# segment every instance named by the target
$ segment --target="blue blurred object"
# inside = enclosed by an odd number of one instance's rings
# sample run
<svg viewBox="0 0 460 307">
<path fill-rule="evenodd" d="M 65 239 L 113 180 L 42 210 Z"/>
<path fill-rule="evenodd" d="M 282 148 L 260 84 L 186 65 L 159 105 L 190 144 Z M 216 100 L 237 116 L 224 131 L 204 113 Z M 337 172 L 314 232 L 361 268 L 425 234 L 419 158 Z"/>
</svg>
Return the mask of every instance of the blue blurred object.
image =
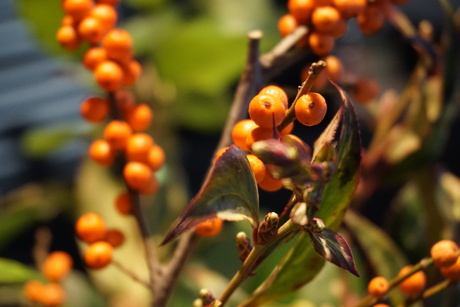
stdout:
<svg viewBox="0 0 460 307">
<path fill-rule="evenodd" d="M 28 31 L 26 26 L 18 16 L 14 0 L 1 0 L 0 5 L 0 162 L 0 195 L 31 181 L 39 181 L 50 179 L 70 182 L 74 174 L 79 161 L 85 153 L 87 145 L 82 139 L 71 140 L 44 157 L 28 157 L 22 149 L 21 138 L 32 129 L 50 127 L 67 123 L 85 124 L 80 118 L 78 109 L 83 98 L 88 95 L 89 91 L 66 76 L 60 62 L 47 56 L 40 48 Z"/>
</svg>

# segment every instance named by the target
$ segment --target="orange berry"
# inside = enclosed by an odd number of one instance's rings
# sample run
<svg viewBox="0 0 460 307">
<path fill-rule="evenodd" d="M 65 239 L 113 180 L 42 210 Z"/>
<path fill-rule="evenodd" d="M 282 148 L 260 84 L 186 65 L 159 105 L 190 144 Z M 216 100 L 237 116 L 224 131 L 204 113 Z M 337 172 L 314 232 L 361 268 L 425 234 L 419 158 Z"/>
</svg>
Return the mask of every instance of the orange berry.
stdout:
<svg viewBox="0 0 460 307">
<path fill-rule="evenodd" d="M 324 118 L 326 114 L 327 110 L 327 105 L 325 100 L 323 96 L 318 93 L 311 92 L 301 96 L 297 101 L 295 107 L 295 112 L 297 120 L 304 125 L 309 126 L 313 126 L 319 124 Z"/>
<path fill-rule="evenodd" d="M 70 51 L 77 49 L 80 45 L 81 41 L 79 37 L 77 32 L 73 26 L 68 25 L 64 25 L 59 28 L 56 34 L 56 39 L 63 48 Z"/>
<path fill-rule="evenodd" d="M 367 4 L 367 0 L 333 0 L 333 4 L 340 12 L 343 17 L 349 19 L 347 18 L 355 17 L 360 13 L 362 13 L 365 9 Z"/>
<path fill-rule="evenodd" d="M 118 14 L 114 7 L 112 5 L 106 4 L 96 4 L 98 5 L 94 6 L 90 12 L 90 16 L 91 16 L 96 19 L 99 20 L 100 25 L 104 32 L 115 26 L 117 22 L 118 18 Z"/>
<path fill-rule="evenodd" d="M 47 255 L 47 256 L 42 264 L 41 269 L 42 273 L 50 280 L 56 282 L 60 281 L 71 269 L 73 265 L 73 261 L 69 254 L 65 252 L 61 251 L 55 251 Z"/>
<path fill-rule="evenodd" d="M 314 1 L 310 0 L 289 0 L 288 3 L 288 8 L 289 12 L 293 15 L 299 24 L 305 24 L 309 21 L 311 13 L 314 8 Z"/>
<path fill-rule="evenodd" d="M 272 124 L 279 125 L 284 118 L 286 109 L 280 99 L 274 96 L 265 94 L 257 95 L 251 100 L 249 106 L 249 116 L 258 126 L 266 128 L 270 128 L 274 125 Z"/>
<path fill-rule="evenodd" d="M 125 30 L 117 28 L 113 28 L 107 33 L 103 39 L 102 44 L 107 52 L 108 58 L 122 63 L 128 63 L 132 58 L 132 48 L 133 42 L 130 34 Z"/>
<path fill-rule="evenodd" d="M 106 232 L 105 236 L 104 241 L 108 243 L 113 247 L 115 248 L 120 246 L 124 243 L 125 237 L 123 233 L 119 230 L 117 229 L 108 229 Z"/>
<path fill-rule="evenodd" d="M 32 302 L 36 302 L 40 301 L 44 286 L 40 281 L 36 280 L 30 280 L 25 283 L 23 287 L 23 292 L 25 296 L 28 300 Z"/>
<path fill-rule="evenodd" d="M 62 18 L 61 22 L 61 26 L 70 26 L 74 27 L 76 24 L 75 20 L 72 16 L 68 15 L 66 15 Z"/>
<path fill-rule="evenodd" d="M 283 187 L 283 185 L 280 179 L 278 179 L 274 178 L 268 170 L 266 167 L 266 172 L 264 177 L 262 181 L 258 182 L 258 186 L 263 190 L 267 191 L 272 192 L 279 190 Z"/>
<path fill-rule="evenodd" d="M 364 78 L 357 80 L 353 86 L 353 90 L 352 91 L 354 97 L 357 102 L 364 104 L 369 102 L 372 100 L 377 98 L 380 91 L 380 88 L 378 84 L 375 80 Z"/>
<path fill-rule="evenodd" d="M 109 167 L 113 164 L 115 160 L 115 156 L 110 145 L 107 141 L 103 140 L 97 140 L 93 141 L 89 148 L 88 153 L 91 159 L 97 163 L 103 166 Z"/>
<path fill-rule="evenodd" d="M 134 189 L 139 190 L 146 188 L 151 181 L 153 176 L 152 171 L 149 166 L 143 163 L 139 162 L 131 161 L 126 164 L 123 170 L 123 175 L 126 182 L 128 186 Z"/>
<path fill-rule="evenodd" d="M 327 34 L 331 35 L 334 38 L 339 38 L 345 35 L 348 29 L 348 23 L 346 19 L 342 18 L 340 18 L 336 27 L 332 30 L 326 33 Z"/>
<path fill-rule="evenodd" d="M 373 305 L 373 307 L 390 307 L 392 306 L 382 303 L 378 303 L 380 304 Z"/>
<path fill-rule="evenodd" d="M 150 149 L 147 156 L 147 162 L 152 171 L 155 172 L 159 170 L 164 164 L 166 159 L 166 155 L 164 150 L 161 146 L 154 144 Z"/>
<path fill-rule="evenodd" d="M 119 4 L 120 0 L 95 0 L 96 3 L 101 4 L 106 4 L 114 6 L 118 4 Z"/>
<path fill-rule="evenodd" d="M 282 102 L 286 110 L 288 107 L 288 97 L 286 93 L 281 87 L 274 85 L 268 85 L 260 90 L 258 94 L 260 95 L 262 94 L 266 94 L 271 95 L 276 97 Z"/>
<path fill-rule="evenodd" d="M 298 24 L 296 18 L 291 14 L 284 14 L 278 21 L 278 25 L 277 23 L 279 33 L 281 37 L 284 37 L 293 32 L 298 26 Z"/>
<path fill-rule="evenodd" d="M 66 298 L 65 292 L 63 287 L 58 283 L 49 283 L 44 285 L 42 291 L 41 296 L 39 302 L 40 303 L 45 306 L 57 306 L 62 305 Z"/>
<path fill-rule="evenodd" d="M 94 75 L 95 79 L 98 84 L 103 90 L 110 91 L 115 91 L 121 87 L 123 83 L 124 76 L 123 71 L 119 64 L 109 60 L 105 60 L 107 61 L 103 61 L 97 65 L 94 71 Z"/>
<path fill-rule="evenodd" d="M 335 7 L 331 6 L 321 6 L 315 8 L 312 13 L 311 17 L 311 21 L 316 30 L 328 33 L 334 31 L 339 24 L 341 17 L 339 11 Z"/>
<path fill-rule="evenodd" d="M 460 281 L 460 257 L 458 257 L 456 261 L 453 265 L 446 267 L 439 267 L 439 269 L 444 278 L 454 281 Z"/>
<path fill-rule="evenodd" d="M 198 224 L 195 228 L 195 232 L 199 235 L 203 237 L 211 237 L 215 236 L 220 233 L 223 227 L 223 220 L 219 218 L 215 218 L 209 219 Z"/>
<path fill-rule="evenodd" d="M 247 151 L 251 150 L 247 147 L 246 143 L 246 140 L 251 131 L 255 128 L 258 127 L 253 120 L 249 119 L 245 119 L 240 121 L 235 124 L 232 130 L 232 139 L 235 145 L 246 151 Z"/>
<path fill-rule="evenodd" d="M 127 116 L 128 112 L 129 112 L 134 109 L 135 105 L 136 106 L 134 97 L 132 93 L 126 90 L 121 89 L 117 91 L 116 91 L 115 95 L 117 103 L 118 108 L 122 111 L 124 116 Z"/>
<path fill-rule="evenodd" d="M 266 169 L 264 164 L 259 158 L 252 154 L 249 154 L 245 156 L 248 159 L 250 166 L 255 178 L 257 183 L 261 182 L 264 179 L 265 175 Z"/>
<path fill-rule="evenodd" d="M 101 47 L 91 47 L 84 53 L 83 60 L 83 64 L 87 69 L 91 71 L 95 70 L 98 65 L 103 62 L 107 60 L 107 55 L 105 49 Z"/>
<path fill-rule="evenodd" d="M 290 134 L 292 131 L 294 127 L 294 122 L 291 122 L 291 123 L 287 125 L 284 129 L 279 132 L 281 136 Z"/>
<path fill-rule="evenodd" d="M 106 266 L 111 263 L 112 259 L 113 247 L 107 242 L 103 241 L 99 241 L 89 245 L 89 246 L 84 253 L 84 261 L 87 266 L 93 269 L 100 269 Z"/>
<path fill-rule="evenodd" d="M 430 253 L 434 263 L 438 267 L 448 267 L 456 263 L 457 260 L 460 255 L 460 250 L 456 242 L 449 240 L 441 240 L 434 244 L 431 248 Z"/>
<path fill-rule="evenodd" d="M 308 45 L 312 52 L 319 56 L 324 55 L 325 55 L 331 52 L 334 47 L 335 43 L 334 42 L 334 38 L 330 35 L 321 33 L 317 31 L 312 31 L 308 36 Z"/>
<path fill-rule="evenodd" d="M 316 7 L 327 6 L 332 5 L 332 0 L 313 0 L 314 6 Z"/>
<path fill-rule="evenodd" d="M 103 121 L 108 116 L 109 112 L 109 102 L 105 99 L 98 97 L 90 97 L 83 101 L 80 107 L 80 113 L 83 118 L 90 122 L 98 123 Z"/>
<path fill-rule="evenodd" d="M 132 60 L 125 66 L 123 66 L 124 77 L 123 81 L 123 85 L 128 86 L 130 86 L 134 84 L 142 73 L 142 68 L 141 64 L 137 61 L 136 60 Z"/>
<path fill-rule="evenodd" d="M 156 193 L 157 193 L 160 187 L 160 184 L 156 177 L 153 174 L 151 178 L 149 181 L 146 185 L 146 186 L 138 190 L 141 195 L 146 195 L 146 196 L 155 194 Z"/>
<path fill-rule="evenodd" d="M 377 277 L 372 278 L 369 283 L 368 286 L 368 293 L 373 296 L 377 298 L 381 298 L 385 296 L 390 288 L 388 280 L 384 277 L 380 276 L 375 276 Z"/>
<path fill-rule="evenodd" d="M 154 114 L 151 108 L 146 104 L 138 104 L 126 112 L 126 120 L 132 128 L 133 130 L 137 131 L 141 131 L 145 130 L 150 126 L 153 119 Z"/>
<path fill-rule="evenodd" d="M 126 144 L 125 153 L 128 160 L 132 161 L 147 162 L 149 152 L 154 143 L 153 139 L 148 133 L 138 132 L 131 135 L 128 139 Z"/>
<path fill-rule="evenodd" d="M 250 133 L 248 135 L 246 141 L 246 145 L 249 150 L 251 149 L 253 143 L 262 140 L 273 138 L 273 129 L 271 128 L 255 127 L 257 128 L 252 129 Z"/>
<path fill-rule="evenodd" d="M 94 5 L 93 0 L 63 0 L 62 2 L 62 6 L 65 13 L 71 16 L 76 20 L 80 20 L 87 16 L 91 10 L 93 6 Z"/>
<path fill-rule="evenodd" d="M 376 33 L 381 30 L 385 22 L 385 15 L 382 9 L 379 5 L 368 5 L 363 12 L 357 15 L 357 20 L 359 28 L 363 34 L 367 35 L 371 35 Z"/>
<path fill-rule="evenodd" d="M 87 41 L 92 44 L 96 44 L 100 42 L 104 36 L 105 30 L 102 28 L 101 23 L 98 19 L 91 16 L 88 16 L 83 19 L 80 22 L 78 26 L 77 31 L 79 35 L 82 39 Z"/>
<path fill-rule="evenodd" d="M 398 286 L 403 293 L 408 296 L 415 296 L 421 293 L 421 291 L 425 288 L 426 284 L 426 276 L 424 271 L 418 271 L 401 282 Z M 405 276 L 411 270 L 413 266 L 407 265 L 400 270 L 397 277 Z"/>
<path fill-rule="evenodd" d="M 323 59 L 326 63 L 327 65 L 325 69 L 328 78 L 332 80 L 334 82 L 339 82 L 342 80 L 343 74 L 343 66 L 340 60 L 336 57 L 332 55 L 328 55 Z"/>
<path fill-rule="evenodd" d="M 113 150 L 120 150 L 124 149 L 128 140 L 132 133 L 131 127 L 127 122 L 120 120 L 113 120 L 104 128 L 104 138 L 110 145 Z"/>
<path fill-rule="evenodd" d="M 98 214 L 93 212 L 88 212 L 90 213 L 86 213 L 79 217 L 75 225 L 75 230 L 78 237 L 82 240 L 87 243 L 92 243 L 96 241 L 101 240 L 104 238 L 106 230 L 105 223 L 104 219 Z"/>
<path fill-rule="evenodd" d="M 129 215 L 131 214 L 133 209 L 132 208 L 133 206 L 131 197 L 129 193 L 125 192 L 118 195 L 115 201 L 115 205 L 116 209 L 120 214 L 125 215 Z"/>
</svg>

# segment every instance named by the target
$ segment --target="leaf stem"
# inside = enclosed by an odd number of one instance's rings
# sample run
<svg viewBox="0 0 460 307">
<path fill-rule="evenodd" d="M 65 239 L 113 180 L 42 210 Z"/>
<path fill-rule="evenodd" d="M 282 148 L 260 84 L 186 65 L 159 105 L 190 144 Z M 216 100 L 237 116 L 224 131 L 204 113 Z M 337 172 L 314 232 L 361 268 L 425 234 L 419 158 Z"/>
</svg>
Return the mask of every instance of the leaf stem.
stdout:
<svg viewBox="0 0 460 307">
<path fill-rule="evenodd" d="M 240 268 L 233 277 L 220 297 L 219 300 L 222 304 L 221 306 L 223 307 L 233 293 L 246 279 L 253 271 L 259 262 L 262 257 L 265 257 L 270 248 L 276 243 L 285 238 L 290 234 L 294 232 L 300 228 L 289 220 L 279 228 L 276 236 L 275 236 L 264 245 L 256 245 L 252 250 Z"/>
</svg>

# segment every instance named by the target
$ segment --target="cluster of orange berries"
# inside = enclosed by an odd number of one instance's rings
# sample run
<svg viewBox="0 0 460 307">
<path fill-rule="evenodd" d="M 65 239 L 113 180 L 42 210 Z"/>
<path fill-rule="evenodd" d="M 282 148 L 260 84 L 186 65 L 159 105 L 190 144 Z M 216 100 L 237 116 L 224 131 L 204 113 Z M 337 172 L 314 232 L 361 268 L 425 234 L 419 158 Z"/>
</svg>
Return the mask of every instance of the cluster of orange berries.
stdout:
<svg viewBox="0 0 460 307">
<path fill-rule="evenodd" d="M 274 178 L 261 160 L 251 153 L 251 147 L 253 143 L 263 140 L 273 138 L 273 125 L 278 126 L 284 119 L 289 106 L 288 103 L 288 96 L 282 88 L 274 85 L 270 85 L 265 87 L 250 101 L 248 111 L 250 118 L 242 120 L 236 123 L 232 130 L 232 139 L 235 145 L 248 152 L 246 156 L 248 160 L 255 177 L 256 181 L 261 189 L 268 191 L 277 191 L 283 187 L 281 180 Z M 296 120 L 305 126 L 311 126 L 319 124 L 325 116 L 327 109 L 326 101 L 322 95 L 314 92 L 311 92 L 301 96 L 295 103 L 294 108 Z M 298 139 L 295 135 L 291 134 L 295 122 L 292 122 L 279 132 L 282 138 L 293 138 Z M 223 148 L 217 154 L 218 158 L 227 148 Z"/>
<path fill-rule="evenodd" d="M 120 230 L 112 228 L 107 228 L 105 220 L 98 214 L 93 212 L 88 212 L 79 217 L 75 225 L 75 231 L 79 239 L 89 244 L 83 255 L 84 262 L 89 267 L 93 269 L 100 269 L 105 267 L 112 262 L 113 249 L 122 245 L 125 239 L 124 235 Z"/>
<path fill-rule="evenodd" d="M 361 31 L 367 35 L 373 34 L 379 31 L 383 26 L 386 19 L 386 10 L 391 3 L 401 4 L 407 0 L 377 0 L 373 1 L 361 0 L 289 0 L 287 5 L 289 13 L 282 16 L 278 22 L 278 30 L 282 37 L 291 33 L 298 27 L 302 25 L 307 25 L 310 30 L 305 39 L 299 42 L 300 47 L 306 46 L 315 54 L 321 56 L 328 54 L 334 47 L 336 38 L 342 37 L 346 33 L 348 26 L 348 20 L 351 18 L 357 18 L 358 25 Z"/>
<path fill-rule="evenodd" d="M 61 283 L 65 276 L 69 273 L 73 266 L 73 261 L 70 255 L 63 251 L 56 251 L 49 253 L 41 265 L 40 270 L 47 279 L 50 282 L 44 283 L 38 280 L 31 280 L 25 283 L 23 289 L 26 298 L 31 302 L 38 303 L 44 306 L 56 306 L 60 305 L 64 302 L 66 297 L 64 288 L 62 287 Z"/>
<path fill-rule="evenodd" d="M 454 241 L 448 240 L 441 240 L 433 245 L 430 252 L 434 265 L 439 269 L 441 274 L 447 279 L 453 281 L 460 281 L 460 248 Z M 425 289 L 427 282 L 427 278 L 425 272 L 421 270 L 414 272 L 412 264 L 402 267 L 398 274 L 398 278 L 404 278 L 398 285 L 398 287 L 404 295 L 411 297 L 416 297 Z M 390 289 L 390 283 L 384 276 L 376 276 L 369 281 L 368 288 L 368 293 L 377 299 L 381 299 L 387 294 Z M 384 307 L 389 305 L 383 304 L 379 304 L 374 306 Z"/>
</svg>

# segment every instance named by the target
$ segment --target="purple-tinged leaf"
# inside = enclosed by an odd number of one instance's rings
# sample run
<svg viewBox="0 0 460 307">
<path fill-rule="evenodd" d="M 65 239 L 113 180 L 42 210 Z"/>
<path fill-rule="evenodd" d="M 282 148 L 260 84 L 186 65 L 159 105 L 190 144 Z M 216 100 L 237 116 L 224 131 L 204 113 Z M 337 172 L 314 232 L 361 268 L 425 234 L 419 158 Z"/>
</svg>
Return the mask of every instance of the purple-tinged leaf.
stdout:
<svg viewBox="0 0 460 307">
<path fill-rule="evenodd" d="M 162 245 L 167 243 L 186 231 L 192 228 L 201 222 L 208 219 L 215 217 L 230 221 L 239 221 L 245 219 L 249 220 L 254 229 L 258 227 L 259 223 L 258 216 L 259 212 L 258 205 L 258 195 L 256 182 L 248 161 L 243 150 L 235 146 L 230 146 L 215 163 L 201 189 L 196 196 L 192 199 L 174 225 L 170 230 L 163 241 Z"/>
<path fill-rule="evenodd" d="M 344 238 L 338 233 L 328 228 L 324 228 L 321 232 L 317 233 L 310 232 L 310 241 L 315 251 L 322 257 L 326 260 L 334 264 L 343 269 L 348 271 L 358 277 L 360 276 L 356 269 L 351 250 Z"/>
</svg>

